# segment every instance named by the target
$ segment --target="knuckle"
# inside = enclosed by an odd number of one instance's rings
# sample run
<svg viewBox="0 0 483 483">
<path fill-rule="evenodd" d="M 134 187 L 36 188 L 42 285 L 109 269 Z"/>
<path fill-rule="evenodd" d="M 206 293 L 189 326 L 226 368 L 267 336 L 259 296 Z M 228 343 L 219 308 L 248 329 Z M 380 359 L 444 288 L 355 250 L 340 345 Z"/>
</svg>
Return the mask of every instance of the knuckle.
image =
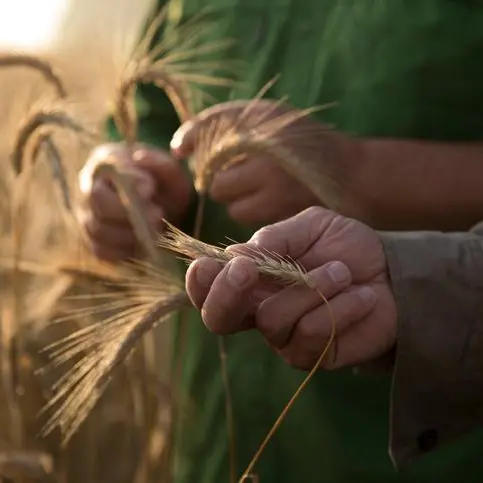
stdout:
<svg viewBox="0 0 483 483">
<path fill-rule="evenodd" d="M 318 206 L 314 206 L 307 209 L 306 212 L 307 215 L 310 219 L 309 227 L 310 239 L 313 240 L 317 239 L 323 231 L 323 230 L 326 225 L 325 217 L 326 211 L 322 208 Z"/>
<path fill-rule="evenodd" d="M 302 317 L 299 322 L 296 330 L 300 338 L 305 341 L 312 341 L 320 335 L 320 329 L 319 324 L 314 323 L 314 321 L 304 317 Z"/>
<path fill-rule="evenodd" d="M 256 240 L 259 244 L 263 246 L 264 245 L 275 237 L 277 236 L 277 230 L 274 226 L 270 225 L 268 225 L 263 227 L 256 232 L 252 238 L 252 240 Z"/>
<path fill-rule="evenodd" d="M 314 220 L 314 223 L 318 223 L 321 216 L 323 216 L 326 211 L 325 209 L 320 206 L 311 206 L 305 210 L 306 215 Z"/>
<path fill-rule="evenodd" d="M 335 261 L 324 265 L 313 273 L 314 277 L 313 283 L 321 289 L 327 292 L 326 295 L 330 297 L 334 295 L 344 288 L 349 286 L 352 280 L 352 274 L 348 267 L 343 263 L 339 261 Z"/>
</svg>

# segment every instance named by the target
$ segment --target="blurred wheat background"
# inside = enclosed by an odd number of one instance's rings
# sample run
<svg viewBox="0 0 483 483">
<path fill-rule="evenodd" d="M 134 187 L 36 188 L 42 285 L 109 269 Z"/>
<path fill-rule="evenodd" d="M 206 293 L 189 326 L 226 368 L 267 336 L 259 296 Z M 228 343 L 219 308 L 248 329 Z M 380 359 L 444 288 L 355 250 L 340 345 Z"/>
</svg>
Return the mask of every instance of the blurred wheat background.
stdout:
<svg viewBox="0 0 483 483">
<path fill-rule="evenodd" d="M 75 282 L 68 275 L 31 273 L 22 275 L 22 317 L 15 319 L 9 294 L 8 261 L 13 249 L 10 233 L 14 220 L 11 216 L 12 205 L 21 190 L 12 168 L 11 153 L 18 127 L 32 108 L 53 98 L 52 89 L 37 71 L 23 67 L 0 68 L 0 203 L 2 277 L 1 281 L 0 356 L 0 482 L 56 482 L 83 483 L 162 482 L 167 480 L 163 458 L 167 400 L 164 383 L 166 359 L 169 353 L 169 328 L 160 328 L 144 347 L 142 354 L 136 354 L 109 387 L 105 396 L 73 439 L 63 449 L 60 435 L 54 432 L 44 439 L 39 435 L 45 419 L 38 415 L 51 396 L 51 386 L 60 375 L 50 372 L 39 372 L 48 362 L 42 348 L 79 328 L 79 321 L 52 325 L 53 317 L 64 310 L 61 300 L 64 294 L 94 294 L 97 289 L 85 283 Z M 68 101 L 85 122 L 101 127 L 106 118 L 119 75 L 153 5 L 151 0 L 0 0 L 0 52 L 28 52 L 48 60 L 62 77 L 68 94 Z M 65 220 L 58 191 L 53 188 L 51 172 L 40 157 L 31 181 L 22 194 L 26 206 L 23 213 L 26 230 L 20 258 L 33 263 L 85 256 L 79 252 L 76 237 Z M 75 186 L 77 173 L 94 144 L 80 143 L 72 135 L 55 133 L 55 138 L 66 164 L 70 185 Z M 81 323 L 90 323 L 88 317 Z"/>
</svg>

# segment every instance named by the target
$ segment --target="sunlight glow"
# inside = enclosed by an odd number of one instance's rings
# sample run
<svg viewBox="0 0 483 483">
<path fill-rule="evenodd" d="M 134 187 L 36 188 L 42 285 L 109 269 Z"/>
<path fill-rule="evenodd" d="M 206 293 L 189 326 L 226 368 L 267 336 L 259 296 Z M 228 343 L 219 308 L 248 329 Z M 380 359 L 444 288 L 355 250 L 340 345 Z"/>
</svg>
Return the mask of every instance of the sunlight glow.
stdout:
<svg viewBox="0 0 483 483">
<path fill-rule="evenodd" d="M 50 43 L 54 41 L 57 33 L 57 28 L 67 10 L 69 0 L 0 0 L 0 48 L 8 48 L 26 50 L 41 50 L 49 46 Z"/>
</svg>

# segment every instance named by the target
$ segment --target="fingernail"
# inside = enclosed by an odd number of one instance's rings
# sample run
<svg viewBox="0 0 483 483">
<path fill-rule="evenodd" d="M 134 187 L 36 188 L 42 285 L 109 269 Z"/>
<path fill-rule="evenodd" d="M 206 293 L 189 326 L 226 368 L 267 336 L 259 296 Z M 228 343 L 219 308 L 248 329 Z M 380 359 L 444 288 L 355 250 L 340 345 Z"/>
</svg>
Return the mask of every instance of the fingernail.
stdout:
<svg viewBox="0 0 483 483">
<path fill-rule="evenodd" d="M 351 274 L 347 266 L 341 262 L 336 261 L 327 266 L 327 272 L 332 280 L 338 285 L 342 284 L 346 282 L 351 278 Z"/>
<path fill-rule="evenodd" d="M 179 127 L 177 131 L 174 134 L 171 140 L 170 145 L 170 149 L 175 150 L 177 150 L 182 146 L 186 132 L 191 129 L 192 123 L 188 121 L 187 121 Z"/>
<path fill-rule="evenodd" d="M 227 280 L 230 285 L 234 288 L 244 288 L 249 282 L 250 278 L 250 274 L 244 266 L 243 263 L 238 262 L 234 259 L 228 263 Z"/>
<path fill-rule="evenodd" d="M 132 158 L 134 162 L 138 162 L 148 157 L 150 153 L 149 152 L 148 150 L 144 148 L 141 148 L 133 152 Z"/>
<path fill-rule="evenodd" d="M 364 286 L 358 289 L 358 294 L 362 301 L 363 301 L 369 304 L 374 305 L 376 301 L 377 297 L 377 295 L 373 289 L 368 286 Z"/>
</svg>

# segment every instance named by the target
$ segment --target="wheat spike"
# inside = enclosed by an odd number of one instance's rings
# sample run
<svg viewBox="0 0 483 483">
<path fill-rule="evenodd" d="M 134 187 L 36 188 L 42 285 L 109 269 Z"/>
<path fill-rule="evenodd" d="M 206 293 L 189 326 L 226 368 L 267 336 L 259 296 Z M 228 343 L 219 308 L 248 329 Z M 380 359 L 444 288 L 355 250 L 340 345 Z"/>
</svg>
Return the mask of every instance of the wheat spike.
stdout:
<svg viewBox="0 0 483 483">
<path fill-rule="evenodd" d="M 52 85 L 55 90 L 56 94 L 59 98 L 67 98 L 67 93 L 63 81 L 52 65 L 45 60 L 35 56 L 24 53 L 10 52 L 5 53 L 0 53 L 0 68 L 11 67 L 24 67 L 31 68 L 40 72 L 48 83 Z"/>
<path fill-rule="evenodd" d="M 224 63 L 206 60 L 202 57 L 227 48 L 232 44 L 229 40 L 213 42 L 208 44 L 203 44 L 203 40 L 214 26 L 203 18 L 203 14 L 197 15 L 184 24 L 162 33 L 160 43 L 151 48 L 152 41 L 163 25 L 168 7 L 167 5 L 152 21 L 121 76 L 115 102 L 114 118 L 123 137 L 131 146 L 137 139 L 137 124 L 134 97 L 137 85 L 141 83 L 151 83 L 164 90 L 182 122 L 188 120 L 201 105 L 206 95 L 203 88 L 209 86 L 231 86 L 234 82 L 226 76 L 208 74 L 214 70 L 229 72 L 237 67 L 235 62 Z"/>
<path fill-rule="evenodd" d="M 22 171 L 25 154 L 25 148 L 30 138 L 35 131 L 43 126 L 54 126 L 72 131 L 79 135 L 94 139 L 98 138 L 98 134 L 76 119 L 68 110 L 64 104 L 57 106 L 44 106 L 37 109 L 28 116 L 19 128 L 18 133 L 13 143 L 12 158 L 12 162 L 15 170 L 18 174 Z"/>
<path fill-rule="evenodd" d="M 161 235 L 158 241 L 158 245 L 162 248 L 182 256 L 186 260 L 191 261 L 203 257 L 209 257 L 217 261 L 221 265 L 225 265 L 237 255 L 234 253 L 212 245 L 205 243 L 186 234 L 164 219 L 164 222 L 167 227 L 166 231 Z M 253 250 L 245 251 L 244 255 L 250 257 L 254 262 L 261 276 L 278 283 L 286 285 L 292 285 L 305 284 L 311 286 L 311 283 L 304 269 L 294 261 L 280 256 L 274 253 L 253 248 Z"/>
<path fill-rule="evenodd" d="M 55 393 L 45 410 L 55 409 L 44 429 L 45 435 L 57 427 L 61 429 L 65 443 L 70 439 L 98 401 L 118 366 L 124 363 L 143 336 L 158 323 L 165 319 L 173 312 L 189 304 L 189 300 L 179 280 L 172 276 L 162 272 L 147 263 L 134 262 L 124 266 L 127 270 L 124 280 L 115 282 L 115 290 L 94 296 L 94 306 L 86 306 L 57 319 L 57 323 L 77 318 L 95 315 L 101 322 L 82 328 L 63 339 L 52 344 L 45 349 L 51 359 L 51 365 L 58 366 L 74 360 L 74 366 L 58 380 L 54 388 Z M 93 297 L 85 296 L 86 301 Z"/>
<path fill-rule="evenodd" d="M 327 132 L 328 126 L 307 121 L 310 115 L 328 107 L 327 105 L 298 110 L 289 109 L 284 99 L 267 103 L 262 97 L 275 81 L 275 78 L 265 86 L 252 101 L 238 101 L 232 106 L 239 109 L 239 113 L 234 117 L 233 112 L 222 114 L 206 123 L 201 123 L 194 142 L 195 150 L 190 162 L 190 166 L 195 179 L 195 189 L 202 195 L 207 193 L 215 174 L 245 160 L 251 156 L 264 156 L 279 163 L 284 170 L 312 192 L 321 203 L 325 203 L 328 197 L 334 197 L 334 185 L 324 167 L 323 156 L 320 146 L 320 140 Z"/>
</svg>

